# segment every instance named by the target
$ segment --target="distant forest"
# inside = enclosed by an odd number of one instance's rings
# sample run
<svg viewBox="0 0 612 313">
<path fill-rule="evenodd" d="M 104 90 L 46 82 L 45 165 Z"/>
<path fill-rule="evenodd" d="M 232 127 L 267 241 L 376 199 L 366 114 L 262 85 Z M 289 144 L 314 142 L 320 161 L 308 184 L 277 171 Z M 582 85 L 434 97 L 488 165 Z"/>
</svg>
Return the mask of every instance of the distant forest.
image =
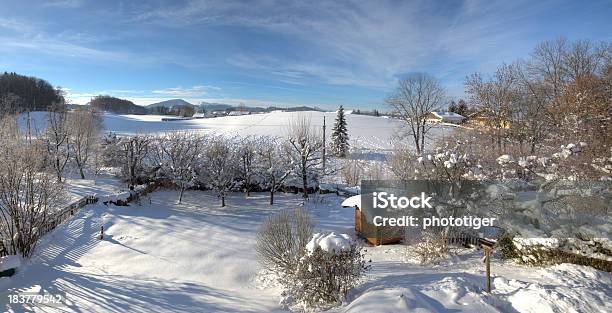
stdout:
<svg viewBox="0 0 612 313">
<path fill-rule="evenodd" d="M 0 112 L 9 113 L 15 113 L 27 111 L 43 111 L 48 109 L 51 105 L 64 102 L 64 99 L 59 89 L 55 89 L 49 82 L 39 78 L 20 75 L 15 73 L 4 72 L 0 77 Z"/>
<path fill-rule="evenodd" d="M 65 105 L 66 101 L 60 89 L 56 88 L 44 79 L 22 75 L 12 72 L 5 72 L 0 75 L 0 115 L 19 113 L 27 111 L 46 111 L 54 105 Z M 243 104 L 238 106 L 216 103 L 205 103 L 194 105 L 188 103 L 171 107 L 160 106 L 156 107 L 152 106 L 146 107 L 136 105 L 131 101 L 106 95 L 99 95 L 90 100 L 91 107 L 97 111 L 111 112 L 117 114 L 150 114 L 173 115 L 188 117 L 196 113 L 203 113 L 207 111 L 223 111 L 228 114 L 233 111 L 256 112 L 269 112 L 277 110 L 290 111 L 323 111 L 319 108 L 306 106 L 286 107 L 250 107 Z M 380 116 L 379 111 L 367 112 L 358 112 L 357 113 Z M 68 108 L 74 108 L 79 107 L 68 104 Z"/>
<path fill-rule="evenodd" d="M 103 111 L 112 112 L 118 114 L 147 114 L 148 112 L 147 108 L 139 106 L 128 100 L 121 99 L 109 96 L 101 96 L 96 97 L 91 100 L 90 105 L 95 109 L 99 111 Z"/>
</svg>

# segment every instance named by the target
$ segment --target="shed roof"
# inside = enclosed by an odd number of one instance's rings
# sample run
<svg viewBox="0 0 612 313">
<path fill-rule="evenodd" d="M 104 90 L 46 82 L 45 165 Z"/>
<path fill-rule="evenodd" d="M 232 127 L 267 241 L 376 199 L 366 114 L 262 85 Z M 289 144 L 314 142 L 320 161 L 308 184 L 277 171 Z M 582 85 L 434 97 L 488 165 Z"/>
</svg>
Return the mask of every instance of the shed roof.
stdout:
<svg viewBox="0 0 612 313">
<path fill-rule="evenodd" d="M 360 208 L 361 206 L 361 195 L 358 195 L 347 198 L 341 203 L 342 207 L 354 207 L 356 206 Z"/>
</svg>

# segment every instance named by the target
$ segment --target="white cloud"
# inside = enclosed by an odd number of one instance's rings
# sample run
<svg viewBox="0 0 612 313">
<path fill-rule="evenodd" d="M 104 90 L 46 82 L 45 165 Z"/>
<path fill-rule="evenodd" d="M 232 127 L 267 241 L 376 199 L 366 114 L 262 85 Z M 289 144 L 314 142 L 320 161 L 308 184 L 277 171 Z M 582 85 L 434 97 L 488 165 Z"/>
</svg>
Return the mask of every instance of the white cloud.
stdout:
<svg viewBox="0 0 612 313">
<path fill-rule="evenodd" d="M 79 7 L 83 5 L 83 1 L 81 0 L 47 0 L 44 2 L 44 6 L 51 7 L 71 8 L 75 8 Z"/>
<path fill-rule="evenodd" d="M 436 71 L 433 75 L 466 75 L 465 68 L 458 68 L 456 64 L 468 63 L 497 64 L 513 49 L 500 49 L 512 42 L 515 50 L 530 27 L 521 23 L 527 18 L 540 12 L 552 4 L 545 1 L 533 5 L 520 1 L 505 2 L 469 1 L 442 4 L 428 1 L 352 1 L 348 2 L 328 1 L 309 3 L 298 1 L 263 1 L 256 5 L 239 1 L 215 1 L 193 0 L 183 6 L 175 5 L 138 12 L 136 19 L 140 22 L 160 24 L 166 27 L 204 27 L 208 25 L 227 25 L 247 27 L 285 35 L 292 39 L 288 43 L 290 49 L 293 44 L 294 54 L 282 55 L 271 53 L 233 55 L 228 57 L 228 63 L 239 68 L 259 71 L 263 75 L 272 75 L 279 81 L 299 85 L 306 79 L 315 78 L 329 84 L 383 88 L 392 86 L 397 76 L 408 72 L 421 71 Z M 309 50 L 310 54 L 300 53 L 304 48 Z"/>
<path fill-rule="evenodd" d="M 188 97 L 186 98 L 200 97 L 205 95 L 211 90 L 220 90 L 221 88 L 214 86 L 196 85 L 190 88 L 177 87 L 161 89 L 152 91 L 153 94 L 157 94 L 175 97 Z"/>
</svg>

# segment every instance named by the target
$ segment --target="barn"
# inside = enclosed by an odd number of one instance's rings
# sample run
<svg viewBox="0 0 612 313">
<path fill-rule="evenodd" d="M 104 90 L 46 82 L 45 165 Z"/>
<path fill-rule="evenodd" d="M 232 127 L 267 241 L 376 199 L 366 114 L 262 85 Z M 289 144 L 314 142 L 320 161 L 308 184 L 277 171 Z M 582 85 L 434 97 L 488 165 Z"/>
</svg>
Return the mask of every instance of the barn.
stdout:
<svg viewBox="0 0 612 313">
<path fill-rule="evenodd" d="M 358 237 L 365 239 L 369 243 L 373 245 L 379 245 L 400 243 L 402 239 L 402 229 L 397 227 L 380 227 L 368 222 L 360 208 L 361 208 L 361 195 L 357 195 L 348 198 L 343 201 L 341 205 L 345 208 L 355 208 L 355 231 Z"/>
</svg>

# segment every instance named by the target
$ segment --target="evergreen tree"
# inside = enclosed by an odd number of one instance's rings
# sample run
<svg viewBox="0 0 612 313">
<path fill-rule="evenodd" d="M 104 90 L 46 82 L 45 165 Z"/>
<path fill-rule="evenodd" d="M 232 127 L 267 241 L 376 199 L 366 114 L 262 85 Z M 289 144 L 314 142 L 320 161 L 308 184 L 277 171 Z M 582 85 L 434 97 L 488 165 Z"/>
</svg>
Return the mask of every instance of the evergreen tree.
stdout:
<svg viewBox="0 0 612 313">
<path fill-rule="evenodd" d="M 460 99 L 457 106 L 456 113 L 461 115 L 463 116 L 467 116 L 468 110 L 466 102 L 462 99 Z"/>
<path fill-rule="evenodd" d="M 457 113 L 457 106 L 455 102 L 456 101 L 451 101 L 449 105 L 448 110 L 449 112 L 453 112 Z"/>
<path fill-rule="evenodd" d="M 338 157 L 346 157 L 349 147 L 349 143 L 348 142 L 349 138 L 347 128 L 347 123 L 344 114 L 344 110 L 342 106 L 340 106 L 337 112 L 337 116 L 335 120 L 334 126 L 332 130 L 331 141 L 331 149 L 333 154 Z"/>
</svg>

